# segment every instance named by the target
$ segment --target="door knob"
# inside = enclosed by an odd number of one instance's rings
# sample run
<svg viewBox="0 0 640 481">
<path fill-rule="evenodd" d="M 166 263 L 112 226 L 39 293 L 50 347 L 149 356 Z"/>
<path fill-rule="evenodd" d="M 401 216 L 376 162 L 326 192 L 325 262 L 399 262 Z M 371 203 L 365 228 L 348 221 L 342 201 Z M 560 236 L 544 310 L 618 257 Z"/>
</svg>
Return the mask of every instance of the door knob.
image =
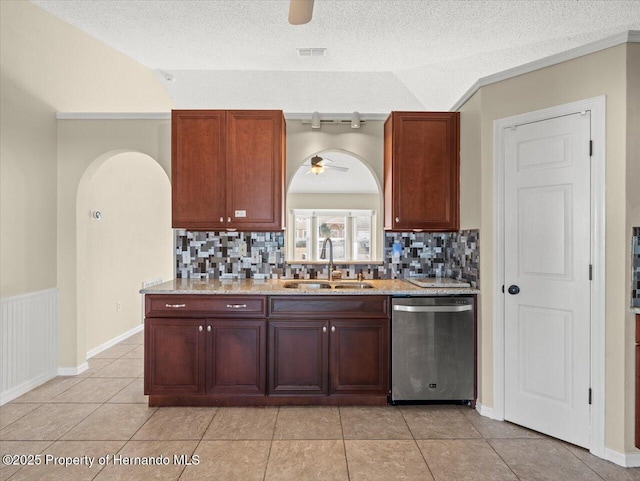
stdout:
<svg viewBox="0 0 640 481">
<path fill-rule="evenodd" d="M 508 293 L 512 295 L 517 295 L 520 291 L 520 290 L 519 286 L 515 285 L 511 285 L 508 289 Z"/>
</svg>

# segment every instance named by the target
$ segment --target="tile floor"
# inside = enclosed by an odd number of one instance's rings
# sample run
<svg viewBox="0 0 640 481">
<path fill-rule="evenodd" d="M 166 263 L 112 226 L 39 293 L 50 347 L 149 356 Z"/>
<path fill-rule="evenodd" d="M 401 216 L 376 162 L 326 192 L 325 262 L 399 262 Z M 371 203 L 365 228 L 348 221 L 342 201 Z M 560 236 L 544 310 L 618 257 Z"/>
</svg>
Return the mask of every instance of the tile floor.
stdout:
<svg viewBox="0 0 640 481">
<path fill-rule="evenodd" d="M 190 408 L 149 408 L 143 392 L 142 373 L 143 360 L 142 335 L 138 334 L 90 359 L 88 371 L 77 377 L 58 377 L 0 408 L 0 454 L 40 454 L 43 464 L 35 466 L 0 465 L 0 480 L 22 481 L 31 480 L 126 480 L 305 481 L 309 480 L 394 481 L 536 480 L 587 481 L 594 480 L 623 481 L 640 480 L 640 469 L 625 469 L 591 456 L 588 452 L 508 423 L 488 420 L 467 407 L 446 406 L 374 407 Z M 124 461 L 135 458 L 161 460 L 165 465 L 124 465 Z M 94 458 L 93 466 L 52 464 L 68 457 L 81 461 Z M 196 455 L 200 464 L 187 465 L 174 461 L 174 456 L 187 460 Z M 105 465 L 100 465 L 97 460 L 105 456 L 111 456 Z M 120 464 L 114 464 L 114 456 L 119 456 Z"/>
</svg>

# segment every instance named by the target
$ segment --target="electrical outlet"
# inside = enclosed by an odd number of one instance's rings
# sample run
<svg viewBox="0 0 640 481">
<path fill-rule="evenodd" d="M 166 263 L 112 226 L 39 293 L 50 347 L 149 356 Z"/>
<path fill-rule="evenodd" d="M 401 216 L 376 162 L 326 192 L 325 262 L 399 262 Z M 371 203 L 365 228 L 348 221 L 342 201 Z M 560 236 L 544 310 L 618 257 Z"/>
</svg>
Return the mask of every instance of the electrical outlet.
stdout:
<svg viewBox="0 0 640 481">
<path fill-rule="evenodd" d="M 120 312 L 122 308 L 121 301 L 117 301 L 116 306 L 117 312 Z"/>
</svg>

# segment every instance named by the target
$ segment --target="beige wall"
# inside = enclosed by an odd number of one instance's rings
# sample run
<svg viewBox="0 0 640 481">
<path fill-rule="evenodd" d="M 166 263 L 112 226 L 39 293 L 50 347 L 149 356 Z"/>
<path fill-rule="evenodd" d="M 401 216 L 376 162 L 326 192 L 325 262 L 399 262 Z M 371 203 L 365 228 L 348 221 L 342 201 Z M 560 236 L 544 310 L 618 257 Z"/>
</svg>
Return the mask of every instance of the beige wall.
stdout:
<svg viewBox="0 0 640 481">
<path fill-rule="evenodd" d="M 145 154 L 156 160 L 168 176 L 170 171 L 170 120 L 129 120 L 125 121 L 93 120 L 60 120 L 58 124 L 58 251 L 58 284 L 60 291 L 60 312 L 59 361 L 61 366 L 78 366 L 86 361 L 86 352 L 91 349 L 87 345 L 86 320 L 78 315 L 79 298 L 77 292 L 78 255 L 76 225 L 76 204 L 78 188 L 82 177 L 86 170 L 95 160 L 108 153 L 122 150 L 140 152 Z"/>
<path fill-rule="evenodd" d="M 606 427 L 605 438 L 606 446 L 618 452 L 625 452 L 625 406 L 632 401 L 629 394 L 625 394 L 625 372 L 630 369 L 625 351 L 625 320 L 628 309 L 625 294 L 628 283 L 628 239 L 625 216 L 626 202 L 624 190 L 626 170 L 626 73 L 627 45 L 621 45 L 609 49 L 483 87 L 460 110 L 473 118 L 480 112 L 481 124 L 479 132 L 476 123 L 462 123 L 462 135 L 465 143 L 477 142 L 479 134 L 481 147 L 480 166 L 481 191 L 475 193 L 477 202 L 482 207 L 479 213 L 481 236 L 480 246 L 481 298 L 481 368 L 480 403 L 490 408 L 493 404 L 493 272 L 493 121 L 501 118 L 602 95 L 606 95 L 606 223 Z M 463 151 L 463 172 L 473 160 L 474 152 Z M 471 214 L 465 222 L 473 222 Z M 472 199 L 468 198 L 465 202 L 468 206 Z M 476 140 L 465 138 L 470 134 Z"/>
<path fill-rule="evenodd" d="M 481 161 L 481 131 L 482 127 L 481 116 L 481 100 L 482 92 L 478 91 L 459 109 L 460 113 L 461 134 L 460 139 L 460 230 L 480 228 L 481 212 L 481 178 L 482 174 Z"/>
<path fill-rule="evenodd" d="M 631 252 L 631 237 L 632 227 L 640 227 L 640 44 L 635 43 L 627 45 L 627 105 L 626 184 L 626 227 L 625 231 L 626 239 L 625 253 Z M 625 399 L 627 400 L 625 414 L 625 425 L 629 427 L 626 433 L 626 443 L 627 451 L 632 451 L 634 447 L 634 441 L 635 407 L 634 403 L 635 391 L 635 315 L 627 310 L 625 327 L 626 351 L 625 360 Z M 631 277 L 632 261 L 631 256 L 627 254 L 625 271 L 627 274 L 625 292 L 625 306 L 630 306 L 631 286 Z"/>
<path fill-rule="evenodd" d="M 128 147 L 126 138 L 90 157 L 81 159 L 76 167 L 69 164 L 77 159 L 60 159 L 57 155 L 58 146 L 56 112 L 142 112 L 169 111 L 172 107 L 171 101 L 152 72 L 120 53 L 26 1 L 2 0 L 0 4 L 0 98 L 1 112 L 0 137 L 1 173 L 0 212 L 0 292 L 3 297 L 54 287 L 59 288 L 59 364 L 63 367 L 75 367 L 83 362 L 86 342 L 84 328 L 75 316 L 76 296 L 73 270 L 64 262 L 71 261 L 75 267 L 75 256 L 60 255 L 61 242 L 70 241 L 75 250 L 75 201 L 79 177 L 90 162 L 105 151 Z M 63 176 L 70 172 L 80 171 L 74 181 Z"/>
<path fill-rule="evenodd" d="M 165 172 L 154 159 L 144 154 L 133 152 L 123 152 L 112 155 L 106 154 L 93 162 L 83 175 L 78 190 L 76 211 L 77 247 L 78 319 L 86 321 L 86 351 L 94 349 L 141 324 L 143 320 L 139 290 L 143 281 L 160 278 L 166 281 L 173 277 L 173 231 L 171 227 L 171 185 Z M 101 212 L 101 220 L 95 220 L 90 214 L 92 210 Z"/>
</svg>

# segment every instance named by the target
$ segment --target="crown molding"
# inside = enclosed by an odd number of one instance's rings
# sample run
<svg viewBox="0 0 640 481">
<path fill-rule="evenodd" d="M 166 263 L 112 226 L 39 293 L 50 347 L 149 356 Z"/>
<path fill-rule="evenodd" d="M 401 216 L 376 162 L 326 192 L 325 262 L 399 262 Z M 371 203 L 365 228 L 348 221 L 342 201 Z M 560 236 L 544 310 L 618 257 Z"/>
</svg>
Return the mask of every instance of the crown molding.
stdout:
<svg viewBox="0 0 640 481">
<path fill-rule="evenodd" d="M 152 112 L 148 113 L 142 112 L 56 112 L 56 120 L 171 120 L 171 112 Z"/>
<path fill-rule="evenodd" d="M 451 107 L 450 111 L 457 111 L 482 87 L 551 66 L 584 56 L 593 53 L 625 43 L 640 43 L 640 31 L 635 30 L 631 30 L 612 36 L 581 46 L 537 60 L 478 79 L 466 93 Z"/>
</svg>

